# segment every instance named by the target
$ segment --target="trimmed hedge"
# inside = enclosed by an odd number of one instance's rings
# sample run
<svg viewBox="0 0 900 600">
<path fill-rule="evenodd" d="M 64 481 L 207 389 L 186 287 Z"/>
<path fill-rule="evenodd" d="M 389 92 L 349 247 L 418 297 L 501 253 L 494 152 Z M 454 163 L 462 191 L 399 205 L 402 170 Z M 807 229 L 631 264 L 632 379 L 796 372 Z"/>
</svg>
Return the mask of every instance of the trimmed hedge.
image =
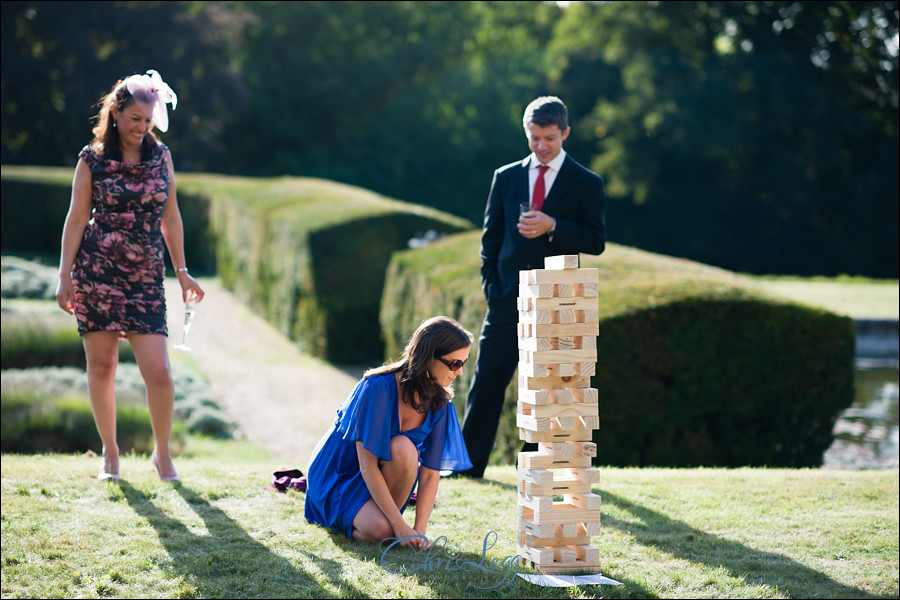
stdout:
<svg viewBox="0 0 900 600">
<path fill-rule="evenodd" d="M 410 240 L 432 230 L 444 235 L 473 228 L 471 223 L 435 210 L 388 199 L 362 189 L 322 180 L 301 178 L 250 179 L 215 176 L 181 176 L 179 188 L 211 198 L 211 226 L 215 236 L 218 275 L 226 287 L 309 354 L 337 363 L 368 363 L 382 358 L 384 347 L 378 317 L 386 270 L 393 253 L 406 248 Z"/>
<path fill-rule="evenodd" d="M 593 437 L 599 449 L 595 464 L 622 466 L 767 466 L 818 467 L 833 438 L 832 428 L 840 412 L 852 403 L 854 392 L 854 336 L 852 320 L 818 309 L 765 296 L 751 279 L 705 265 L 610 244 L 602 256 L 581 256 L 582 266 L 598 268 L 601 282 L 597 373 L 591 384 L 599 390 L 601 425 Z M 381 316 L 389 357 L 398 354 L 418 322 L 441 313 L 479 330 L 486 306 L 480 289 L 479 232 L 471 232 L 395 255 L 388 272 Z M 517 385 L 514 380 L 507 390 L 503 414 L 491 462 L 512 464 L 521 445 L 515 423 Z M 462 413 L 473 367 L 469 367 L 457 383 L 457 410 Z M 470 362 L 478 355 L 473 346 Z"/>
</svg>

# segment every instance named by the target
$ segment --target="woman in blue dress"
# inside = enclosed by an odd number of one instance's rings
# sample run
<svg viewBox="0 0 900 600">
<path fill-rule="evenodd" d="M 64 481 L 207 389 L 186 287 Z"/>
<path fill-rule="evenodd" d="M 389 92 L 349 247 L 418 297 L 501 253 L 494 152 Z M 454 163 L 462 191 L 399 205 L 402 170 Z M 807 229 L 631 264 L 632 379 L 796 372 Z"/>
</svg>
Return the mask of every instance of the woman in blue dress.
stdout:
<svg viewBox="0 0 900 600">
<path fill-rule="evenodd" d="M 468 358 L 474 336 L 449 317 L 435 317 L 424 322 L 413 334 L 399 360 L 367 371 L 348 398 L 338 409 L 335 421 L 314 449 L 308 468 L 305 516 L 309 522 L 340 531 L 354 539 L 376 543 L 389 538 L 404 540 L 403 544 L 419 548 L 427 546 L 426 527 L 433 508 L 441 471 L 462 471 L 471 467 L 452 400 L 452 385 Z M 417 481 L 416 517 L 411 528 L 402 516 Z"/>
</svg>

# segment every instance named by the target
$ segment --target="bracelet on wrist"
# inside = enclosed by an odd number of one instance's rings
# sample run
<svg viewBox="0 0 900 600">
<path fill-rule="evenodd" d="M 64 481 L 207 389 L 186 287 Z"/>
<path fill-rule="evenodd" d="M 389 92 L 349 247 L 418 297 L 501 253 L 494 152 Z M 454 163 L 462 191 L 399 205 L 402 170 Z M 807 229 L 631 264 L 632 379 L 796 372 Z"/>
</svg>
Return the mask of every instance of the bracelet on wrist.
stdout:
<svg viewBox="0 0 900 600">
<path fill-rule="evenodd" d="M 188 272 L 188 268 L 187 267 L 184 267 L 176 269 L 176 273 L 183 272 Z"/>
</svg>

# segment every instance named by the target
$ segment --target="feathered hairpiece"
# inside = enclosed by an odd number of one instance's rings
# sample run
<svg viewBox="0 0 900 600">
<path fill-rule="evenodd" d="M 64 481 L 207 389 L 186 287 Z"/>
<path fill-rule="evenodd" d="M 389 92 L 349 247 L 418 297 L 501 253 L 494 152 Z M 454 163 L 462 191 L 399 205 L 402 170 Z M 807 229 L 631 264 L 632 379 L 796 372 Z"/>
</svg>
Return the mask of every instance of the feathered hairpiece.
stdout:
<svg viewBox="0 0 900 600">
<path fill-rule="evenodd" d="M 124 80 L 124 84 L 131 95 L 140 101 L 153 104 L 152 119 L 157 128 L 162 132 L 166 132 L 168 128 L 168 117 L 166 104 L 171 102 L 173 111 L 177 104 L 177 96 L 172 90 L 162 79 L 158 72 L 154 70 L 148 70 L 145 75 L 133 75 Z"/>
</svg>

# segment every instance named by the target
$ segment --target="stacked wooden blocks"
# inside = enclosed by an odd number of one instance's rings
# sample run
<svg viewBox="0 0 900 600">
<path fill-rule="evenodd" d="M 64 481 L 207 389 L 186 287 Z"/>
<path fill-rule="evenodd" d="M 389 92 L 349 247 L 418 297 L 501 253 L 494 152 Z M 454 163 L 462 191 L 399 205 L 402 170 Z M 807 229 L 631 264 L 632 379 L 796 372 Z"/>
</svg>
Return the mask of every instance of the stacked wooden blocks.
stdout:
<svg viewBox="0 0 900 600">
<path fill-rule="evenodd" d="M 591 536 L 599 534 L 601 508 L 599 495 L 591 493 L 591 485 L 599 481 L 599 471 L 591 466 L 591 458 L 596 455 L 596 445 L 591 441 L 593 430 L 599 428 L 598 392 L 590 386 L 590 376 L 595 373 L 597 354 L 599 277 L 597 269 L 579 269 L 577 255 L 547 257 L 544 270 L 521 271 L 518 304 L 519 389 L 517 423 L 522 440 L 539 444 L 537 452 L 520 452 L 518 456 L 518 550 L 523 563 L 549 575 L 581 572 L 600 573 L 599 549 L 591 545 Z M 563 496 L 563 501 L 554 501 L 554 496 Z"/>
</svg>

